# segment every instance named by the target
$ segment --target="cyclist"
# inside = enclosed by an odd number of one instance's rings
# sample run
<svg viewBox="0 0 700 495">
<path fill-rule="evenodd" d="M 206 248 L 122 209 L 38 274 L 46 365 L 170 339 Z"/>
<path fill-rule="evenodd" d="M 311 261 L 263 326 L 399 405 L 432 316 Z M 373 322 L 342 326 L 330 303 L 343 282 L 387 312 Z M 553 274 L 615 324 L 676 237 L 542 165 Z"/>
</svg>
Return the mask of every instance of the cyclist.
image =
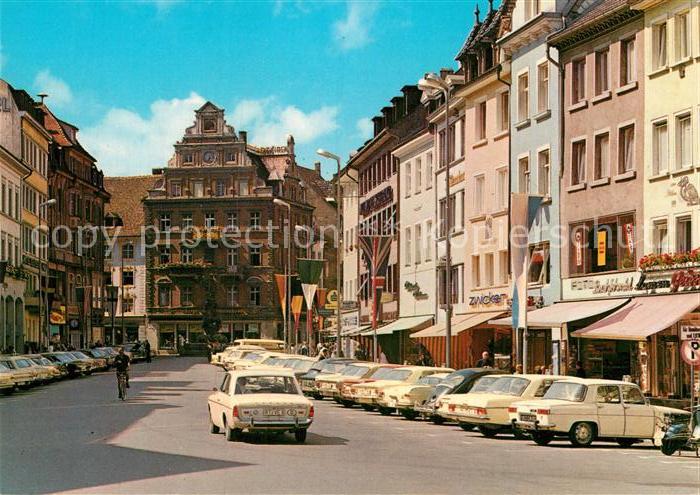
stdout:
<svg viewBox="0 0 700 495">
<path fill-rule="evenodd" d="M 113 364 L 116 370 L 117 378 L 118 383 L 120 375 L 126 375 L 126 386 L 129 387 L 129 380 L 128 371 L 130 360 L 128 356 L 124 352 L 123 348 L 120 348 L 118 354 L 115 358 Z M 119 392 L 119 399 L 122 398 L 120 390 Z"/>
</svg>

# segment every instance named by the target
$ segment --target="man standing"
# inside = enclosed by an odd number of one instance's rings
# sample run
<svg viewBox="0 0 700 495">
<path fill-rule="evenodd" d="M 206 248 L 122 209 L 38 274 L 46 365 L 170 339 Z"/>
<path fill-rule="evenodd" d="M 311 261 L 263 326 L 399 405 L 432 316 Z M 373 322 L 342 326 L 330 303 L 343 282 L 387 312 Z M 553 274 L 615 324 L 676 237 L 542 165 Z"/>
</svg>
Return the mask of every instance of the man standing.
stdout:
<svg viewBox="0 0 700 495">
<path fill-rule="evenodd" d="M 144 346 L 146 362 L 149 363 L 151 362 L 151 349 L 150 342 L 147 340 L 146 339 Z"/>
<path fill-rule="evenodd" d="M 484 351 L 483 353 L 482 351 L 482 358 L 477 362 L 476 367 L 478 368 L 489 367 L 493 367 L 493 360 L 492 360 L 488 351 Z"/>
</svg>

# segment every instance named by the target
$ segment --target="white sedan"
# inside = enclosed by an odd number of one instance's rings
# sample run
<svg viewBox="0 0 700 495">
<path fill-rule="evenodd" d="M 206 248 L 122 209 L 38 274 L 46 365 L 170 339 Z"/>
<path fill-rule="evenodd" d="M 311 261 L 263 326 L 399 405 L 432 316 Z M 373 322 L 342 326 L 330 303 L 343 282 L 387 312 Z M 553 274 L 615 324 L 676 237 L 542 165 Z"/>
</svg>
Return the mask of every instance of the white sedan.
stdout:
<svg viewBox="0 0 700 495">
<path fill-rule="evenodd" d="M 313 422 L 314 408 L 310 400 L 303 396 L 293 372 L 284 370 L 261 370 L 226 371 L 220 388 L 215 388 L 208 400 L 211 433 L 218 433 L 223 430 L 228 441 L 239 440 L 243 431 L 251 432 L 256 431 L 293 432 L 297 441 L 301 443 L 306 440 L 307 430 Z"/>
</svg>

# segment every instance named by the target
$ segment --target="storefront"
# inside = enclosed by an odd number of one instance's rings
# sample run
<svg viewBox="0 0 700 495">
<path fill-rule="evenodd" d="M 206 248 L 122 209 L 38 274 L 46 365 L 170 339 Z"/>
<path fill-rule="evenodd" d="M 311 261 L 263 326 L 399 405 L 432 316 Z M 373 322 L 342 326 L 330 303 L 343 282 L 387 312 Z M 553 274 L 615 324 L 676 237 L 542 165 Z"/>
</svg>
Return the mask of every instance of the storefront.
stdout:
<svg viewBox="0 0 700 495">
<path fill-rule="evenodd" d="M 384 352 L 389 362 L 397 364 L 410 363 L 415 363 L 418 358 L 419 348 L 414 340 L 410 338 L 411 332 L 419 331 L 428 327 L 434 322 L 434 315 L 423 315 L 417 316 L 404 317 L 376 329 L 378 345 L 378 352 Z M 373 348 L 373 341 L 375 333 L 375 329 L 369 328 L 360 333 L 362 340 L 361 345 L 368 350 L 370 355 Z"/>
</svg>

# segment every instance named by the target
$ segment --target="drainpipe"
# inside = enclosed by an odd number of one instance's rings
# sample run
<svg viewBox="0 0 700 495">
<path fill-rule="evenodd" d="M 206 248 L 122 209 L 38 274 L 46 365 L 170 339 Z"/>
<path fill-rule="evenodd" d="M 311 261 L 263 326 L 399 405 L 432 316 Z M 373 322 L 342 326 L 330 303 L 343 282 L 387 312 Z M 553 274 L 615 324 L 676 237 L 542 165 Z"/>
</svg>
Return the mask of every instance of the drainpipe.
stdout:
<svg viewBox="0 0 700 495">
<path fill-rule="evenodd" d="M 511 216 L 511 198 L 512 186 L 511 171 L 509 166 L 508 171 L 508 209 L 507 214 L 509 230 L 508 231 L 508 236 L 510 232 Z M 499 64 L 496 70 L 497 80 L 508 87 L 509 95 L 509 108 L 510 106 L 510 97 L 511 83 L 501 78 L 502 64 Z M 512 137 L 510 120 L 511 116 L 509 111 L 508 129 L 509 133 L 508 140 L 508 163 L 511 159 L 512 147 Z M 511 275 L 512 268 L 510 263 L 511 255 L 511 243 L 507 242 L 507 254 L 509 262 L 508 265 L 508 274 Z"/>
</svg>

